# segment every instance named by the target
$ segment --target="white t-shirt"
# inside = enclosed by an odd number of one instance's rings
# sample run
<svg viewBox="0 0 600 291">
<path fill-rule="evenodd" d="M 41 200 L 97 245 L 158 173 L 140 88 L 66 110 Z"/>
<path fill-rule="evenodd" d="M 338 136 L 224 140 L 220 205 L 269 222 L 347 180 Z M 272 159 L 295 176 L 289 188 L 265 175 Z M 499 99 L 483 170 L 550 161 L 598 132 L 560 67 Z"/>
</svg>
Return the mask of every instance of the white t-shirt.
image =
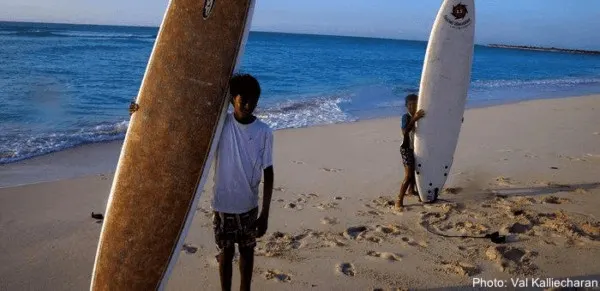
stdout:
<svg viewBox="0 0 600 291">
<path fill-rule="evenodd" d="M 227 113 L 215 158 L 215 168 L 212 206 L 215 211 L 235 214 L 244 213 L 258 206 L 259 187 L 264 169 L 272 165 L 272 156 L 273 136 L 271 128 L 266 124 L 258 119 L 249 124 L 239 123 L 231 113 Z"/>
</svg>

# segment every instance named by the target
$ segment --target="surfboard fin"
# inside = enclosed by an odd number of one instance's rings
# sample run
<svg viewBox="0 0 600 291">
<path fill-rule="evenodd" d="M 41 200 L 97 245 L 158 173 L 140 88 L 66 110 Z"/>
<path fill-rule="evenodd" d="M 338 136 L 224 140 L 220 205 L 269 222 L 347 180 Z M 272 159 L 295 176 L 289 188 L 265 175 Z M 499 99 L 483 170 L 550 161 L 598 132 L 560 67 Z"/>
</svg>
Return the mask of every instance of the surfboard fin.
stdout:
<svg viewBox="0 0 600 291">
<path fill-rule="evenodd" d="M 95 219 L 100 220 L 104 219 L 104 216 L 100 213 L 96 213 L 92 212 L 91 215 L 91 217 Z"/>
</svg>

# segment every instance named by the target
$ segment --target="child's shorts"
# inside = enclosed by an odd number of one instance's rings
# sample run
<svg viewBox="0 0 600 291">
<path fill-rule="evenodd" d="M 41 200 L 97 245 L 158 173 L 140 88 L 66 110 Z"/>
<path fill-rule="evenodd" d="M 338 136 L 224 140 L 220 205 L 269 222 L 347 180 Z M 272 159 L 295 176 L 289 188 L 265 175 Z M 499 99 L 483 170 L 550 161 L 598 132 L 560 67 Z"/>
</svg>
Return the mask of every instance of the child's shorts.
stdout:
<svg viewBox="0 0 600 291">
<path fill-rule="evenodd" d="M 224 249 L 234 247 L 237 242 L 239 248 L 254 248 L 256 245 L 256 229 L 255 224 L 258 218 L 258 207 L 245 213 L 239 214 L 231 214 L 219 212 L 213 212 L 213 227 L 217 248 L 220 252 Z"/>
<path fill-rule="evenodd" d="M 409 166 L 414 167 L 415 161 L 414 154 L 414 150 L 410 148 L 405 148 L 401 147 L 400 150 L 401 155 L 403 164 L 406 166 Z"/>
</svg>

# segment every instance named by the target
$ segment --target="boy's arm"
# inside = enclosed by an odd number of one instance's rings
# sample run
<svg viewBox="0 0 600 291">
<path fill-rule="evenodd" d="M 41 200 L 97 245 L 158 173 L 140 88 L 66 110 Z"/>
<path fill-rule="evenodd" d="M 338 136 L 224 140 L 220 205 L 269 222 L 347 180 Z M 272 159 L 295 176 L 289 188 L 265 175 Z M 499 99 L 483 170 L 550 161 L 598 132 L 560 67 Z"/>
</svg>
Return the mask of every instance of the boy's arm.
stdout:
<svg viewBox="0 0 600 291">
<path fill-rule="evenodd" d="M 274 172 L 272 160 L 273 137 L 272 132 L 268 132 L 266 136 L 262 163 L 264 168 L 263 171 L 264 183 L 262 208 L 259 216 L 257 222 L 257 237 L 262 237 L 266 233 L 268 226 L 268 222 L 274 182 Z"/>
<path fill-rule="evenodd" d="M 423 110 L 419 110 L 411 120 L 407 123 L 405 127 L 402 128 L 403 132 L 403 134 L 407 134 L 413 130 L 417 121 L 421 119 L 424 115 L 424 111 Z"/>
<path fill-rule="evenodd" d="M 270 167 L 265 168 L 263 172 L 264 172 L 264 179 L 263 200 L 261 213 L 260 215 L 265 217 L 264 219 L 268 219 L 270 210 L 270 206 L 272 198 L 272 194 L 274 181 L 274 171 L 273 166 L 268 166 Z"/>
</svg>

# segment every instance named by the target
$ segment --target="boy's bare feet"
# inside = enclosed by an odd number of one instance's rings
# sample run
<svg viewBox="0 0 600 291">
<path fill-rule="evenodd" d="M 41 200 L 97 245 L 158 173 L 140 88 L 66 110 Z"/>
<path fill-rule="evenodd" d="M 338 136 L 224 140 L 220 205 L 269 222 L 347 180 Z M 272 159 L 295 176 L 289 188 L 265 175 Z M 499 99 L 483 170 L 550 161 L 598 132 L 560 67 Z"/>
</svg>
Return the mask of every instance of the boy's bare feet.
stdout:
<svg viewBox="0 0 600 291">
<path fill-rule="evenodd" d="M 395 204 L 395 209 L 400 212 L 402 212 L 404 209 L 403 203 L 399 200 L 397 200 Z"/>
</svg>

